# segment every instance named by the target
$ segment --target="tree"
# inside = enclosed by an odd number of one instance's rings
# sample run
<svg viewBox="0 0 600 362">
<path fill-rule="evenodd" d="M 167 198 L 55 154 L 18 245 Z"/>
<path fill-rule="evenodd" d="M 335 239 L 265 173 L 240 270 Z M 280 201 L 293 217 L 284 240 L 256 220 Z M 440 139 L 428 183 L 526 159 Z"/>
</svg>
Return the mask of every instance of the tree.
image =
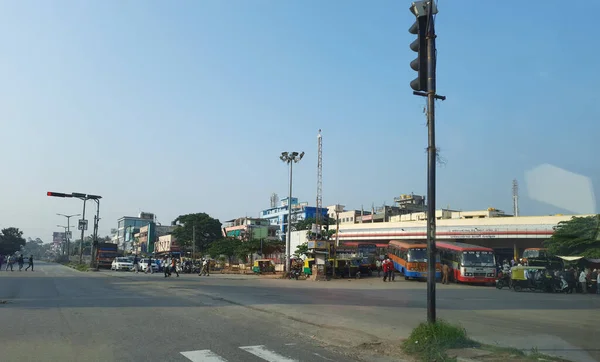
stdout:
<svg viewBox="0 0 600 362">
<path fill-rule="evenodd" d="M 27 256 L 29 255 L 33 255 L 35 259 L 40 259 L 47 256 L 49 253 L 51 248 L 51 244 L 43 244 L 43 241 L 37 237 L 35 240 L 29 238 L 25 244 L 21 249 L 22 253 Z"/>
<path fill-rule="evenodd" d="M 308 242 L 306 242 L 299 245 L 294 253 L 294 254 L 299 256 L 307 253 L 308 251 Z"/>
<path fill-rule="evenodd" d="M 582 256 L 592 258 L 600 258 L 600 215 L 595 216 L 581 217 L 573 217 L 571 220 L 559 222 L 553 234 L 550 239 L 543 243 L 548 248 L 550 253 L 554 255 L 567 256 Z"/>
<path fill-rule="evenodd" d="M 11 227 L 0 230 L 0 255 L 11 255 L 20 250 L 26 244 L 26 240 L 23 237 L 23 232 L 14 227 Z"/>
<path fill-rule="evenodd" d="M 316 224 L 316 219 L 312 217 L 311 217 L 304 219 L 297 222 L 294 226 L 295 226 L 295 230 L 310 230 L 312 226 L 312 224 Z M 322 220 L 322 225 L 328 224 L 329 225 L 335 225 L 336 221 L 335 222 L 335 218 L 331 218 L 327 217 Z"/>
<path fill-rule="evenodd" d="M 191 214 L 181 215 L 174 220 L 174 223 L 178 225 L 171 234 L 176 238 L 179 245 L 183 247 L 190 247 L 192 244 L 194 229 L 195 225 L 195 237 L 197 250 L 201 252 L 208 250 L 212 243 L 217 240 L 222 238 L 221 222 L 205 213 L 197 213 Z"/>
<path fill-rule="evenodd" d="M 264 240 L 252 239 L 252 240 L 241 242 L 235 254 L 241 259 L 246 260 L 248 255 L 258 254 L 267 255 L 275 253 L 280 252 L 284 249 L 284 244 L 277 240 Z"/>
<path fill-rule="evenodd" d="M 232 261 L 232 257 L 236 256 L 242 242 L 238 239 L 232 238 L 223 238 L 213 242 L 208 250 L 209 255 L 214 258 L 223 255 L 227 257 L 230 264 Z"/>
</svg>

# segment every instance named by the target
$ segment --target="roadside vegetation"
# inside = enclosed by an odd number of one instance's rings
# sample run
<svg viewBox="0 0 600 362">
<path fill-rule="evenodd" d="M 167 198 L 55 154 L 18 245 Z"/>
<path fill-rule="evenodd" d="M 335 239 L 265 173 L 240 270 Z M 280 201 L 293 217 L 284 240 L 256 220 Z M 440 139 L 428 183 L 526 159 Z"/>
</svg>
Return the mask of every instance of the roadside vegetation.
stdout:
<svg viewBox="0 0 600 362">
<path fill-rule="evenodd" d="M 421 323 L 402 344 L 402 348 L 405 353 L 414 357 L 419 361 L 436 362 L 445 362 L 456 361 L 460 357 L 477 361 L 488 362 L 515 361 L 515 362 L 540 361 L 570 362 L 564 359 L 548 356 L 541 353 L 535 348 L 527 352 L 517 349 L 486 345 L 474 341 L 469 338 L 466 331 L 463 327 L 451 324 L 439 319 L 435 324 Z"/>
<path fill-rule="evenodd" d="M 477 347 L 477 343 L 469 339 L 465 329 L 461 327 L 452 325 L 444 321 L 440 320 L 435 323 L 422 323 L 414 329 L 409 337 L 403 342 L 403 348 L 406 353 L 414 356 L 423 361 L 449 361 L 453 360 L 446 354 L 447 350 L 473 347 Z"/>
<path fill-rule="evenodd" d="M 87 264 L 71 263 L 67 263 L 63 265 L 65 265 L 76 270 L 84 272 L 87 272 L 89 268 L 89 265 Z"/>
</svg>

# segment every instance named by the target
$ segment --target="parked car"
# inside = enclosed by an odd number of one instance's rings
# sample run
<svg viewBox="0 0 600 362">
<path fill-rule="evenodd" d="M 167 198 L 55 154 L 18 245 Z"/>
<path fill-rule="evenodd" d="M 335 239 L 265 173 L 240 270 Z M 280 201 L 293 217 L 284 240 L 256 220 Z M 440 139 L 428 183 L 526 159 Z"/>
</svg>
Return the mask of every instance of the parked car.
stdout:
<svg viewBox="0 0 600 362">
<path fill-rule="evenodd" d="M 118 257 L 113 260 L 113 261 L 111 265 L 111 270 L 116 270 L 114 271 L 123 270 L 130 271 L 133 267 L 133 263 L 131 259 L 126 257 Z"/>
</svg>

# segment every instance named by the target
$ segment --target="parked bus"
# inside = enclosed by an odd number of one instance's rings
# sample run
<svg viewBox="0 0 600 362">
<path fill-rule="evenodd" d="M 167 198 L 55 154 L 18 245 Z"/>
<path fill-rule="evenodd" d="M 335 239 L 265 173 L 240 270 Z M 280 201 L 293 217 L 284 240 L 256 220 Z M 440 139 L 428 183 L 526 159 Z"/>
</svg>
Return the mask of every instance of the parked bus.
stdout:
<svg viewBox="0 0 600 362">
<path fill-rule="evenodd" d="M 487 283 L 495 283 L 496 279 L 496 264 L 495 255 L 493 249 L 485 247 L 457 242 L 437 242 L 437 248 L 441 258 L 442 263 L 447 264 L 449 268 L 449 279 L 459 282 L 484 284 Z"/>
<path fill-rule="evenodd" d="M 388 256 L 391 259 L 396 270 L 403 274 L 406 280 L 411 278 L 418 279 L 426 278 L 427 276 L 428 265 L 427 258 L 427 248 L 426 244 L 420 243 L 413 243 L 405 241 L 393 240 L 388 243 Z M 436 258 L 436 278 L 441 278 L 441 268 L 439 254 Z"/>
<path fill-rule="evenodd" d="M 542 266 L 547 268 L 551 270 L 559 270 L 562 268 L 563 264 L 560 258 L 553 256 L 549 254 L 548 249 L 544 248 L 528 248 L 524 250 L 522 257 L 523 262 L 530 266 Z"/>
</svg>

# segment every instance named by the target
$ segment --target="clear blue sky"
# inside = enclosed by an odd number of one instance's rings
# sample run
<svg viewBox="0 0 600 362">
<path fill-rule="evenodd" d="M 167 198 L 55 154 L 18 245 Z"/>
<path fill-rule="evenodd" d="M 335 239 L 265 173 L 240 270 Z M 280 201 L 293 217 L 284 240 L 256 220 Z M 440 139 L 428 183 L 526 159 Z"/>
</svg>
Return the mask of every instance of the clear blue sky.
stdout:
<svg viewBox="0 0 600 362">
<path fill-rule="evenodd" d="M 324 204 L 342 203 L 353 209 L 391 201 L 401 193 L 426 193 L 426 132 L 422 98 L 413 96 L 409 84 L 415 74 L 408 66 L 414 55 L 408 47 L 414 37 L 407 32 L 414 19 L 408 9 L 410 1 L 313 0 L 307 1 L 226 0 L 222 1 L 5 1 L 0 3 L 0 151 L 2 166 L 0 204 L 0 227 L 17 226 L 29 236 L 49 241 L 56 225 L 65 222 L 54 213 L 79 213 L 80 201 L 45 197 L 46 190 L 102 194 L 101 233 L 105 235 L 121 215 L 135 215 L 141 210 L 155 213 L 164 224 L 181 214 L 204 211 L 221 220 L 255 214 L 268 205 L 271 192 L 287 195 L 287 167 L 277 158 L 282 151 L 306 151 L 306 156 L 295 168 L 295 196 L 314 205 L 316 195 L 317 129 L 324 129 Z M 596 20 L 600 2 L 585 2 L 585 6 L 571 7 L 563 1 L 530 2 L 466 1 L 440 1 L 437 20 L 438 44 L 438 92 L 449 98 L 438 106 L 438 144 L 448 164 L 438 169 L 438 206 L 478 210 L 492 206 L 511 211 L 511 181 L 516 178 L 523 184 L 525 171 L 546 163 L 592 178 L 598 195 L 597 139 L 600 134 L 597 85 L 600 81 Z M 523 214 L 557 213 L 565 210 L 529 199 L 522 185 L 521 210 Z M 577 186 L 566 184 L 556 192 L 569 193 Z"/>
</svg>

